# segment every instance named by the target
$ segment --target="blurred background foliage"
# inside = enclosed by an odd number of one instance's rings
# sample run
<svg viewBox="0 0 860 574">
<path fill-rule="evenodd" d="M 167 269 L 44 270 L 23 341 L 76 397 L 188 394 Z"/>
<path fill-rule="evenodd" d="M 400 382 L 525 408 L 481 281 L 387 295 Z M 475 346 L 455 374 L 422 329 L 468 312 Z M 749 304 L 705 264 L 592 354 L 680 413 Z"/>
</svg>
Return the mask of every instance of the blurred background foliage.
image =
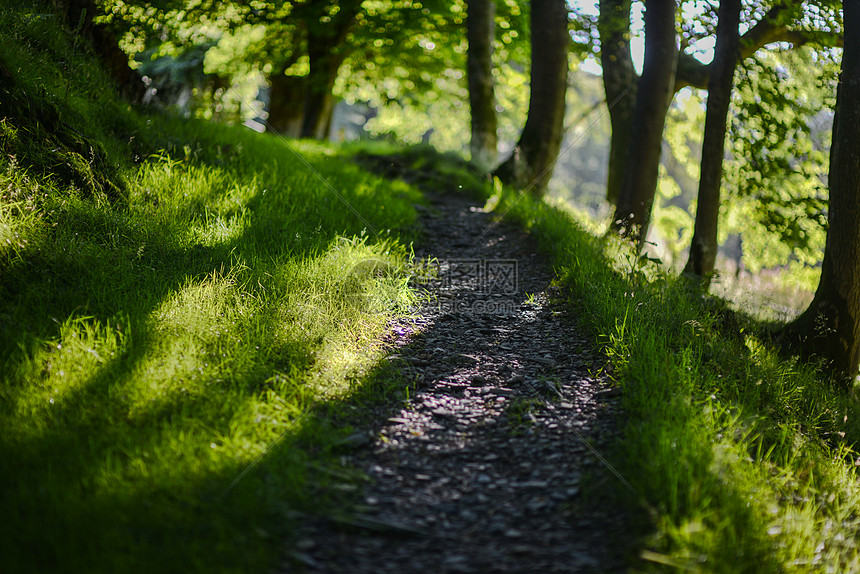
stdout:
<svg viewBox="0 0 860 574">
<path fill-rule="evenodd" d="M 386 139 L 408 143 L 428 143 L 440 150 L 469 154 L 469 113 L 466 75 L 465 0 L 314 0 L 302 2 L 183 0 L 147 2 L 99 0 L 99 21 L 110 25 L 123 38 L 120 43 L 148 84 L 148 101 L 195 117 L 243 123 L 258 130 L 273 129 L 289 137 L 309 136 L 301 121 L 308 85 L 321 82 L 331 98 L 329 116 L 318 123 L 323 135 L 331 140 Z M 816 285 L 826 230 L 826 170 L 840 49 L 776 43 L 745 60 L 736 72 L 725 166 L 720 232 L 721 253 L 718 264 L 724 282 L 763 273 L 804 293 Z M 610 131 L 601 75 L 596 2 L 570 1 L 571 61 L 565 140 L 549 191 L 553 198 L 567 201 L 602 225 L 611 209 L 604 199 Z M 691 238 L 707 92 L 689 87 L 680 89 L 671 106 L 664 135 L 660 183 L 654 209 L 651 253 L 676 270 L 683 265 Z M 527 2 L 497 0 L 494 67 L 500 158 L 511 150 L 524 123 L 528 105 L 530 45 Z M 716 3 L 682 1 L 677 24 L 682 51 L 705 64 L 712 56 L 716 19 Z M 839 29 L 838 12 L 827 3 L 797 3 L 780 14 L 813 39 Z M 635 53 L 643 41 L 641 2 L 632 2 L 631 42 Z M 763 18 L 769 6 L 746 1 L 741 18 L 747 29 Z M 326 48 L 327 61 L 312 51 Z"/>
</svg>

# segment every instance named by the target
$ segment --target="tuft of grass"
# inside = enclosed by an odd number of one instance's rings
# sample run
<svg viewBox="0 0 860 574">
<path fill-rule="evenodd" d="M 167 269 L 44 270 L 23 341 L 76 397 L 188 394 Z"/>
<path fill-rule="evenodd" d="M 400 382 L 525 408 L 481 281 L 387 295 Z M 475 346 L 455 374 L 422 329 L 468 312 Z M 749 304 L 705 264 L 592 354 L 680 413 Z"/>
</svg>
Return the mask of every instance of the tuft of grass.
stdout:
<svg viewBox="0 0 860 574">
<path fill-rule="evenodd" d="M 533 397 L 516 397 L 505 407 L 505 413 L 508 423 L 515 434 L 524 432 L 529 427 L 535 424 L 536 420 L 533 413 L 542 405 L 541 401 Z"/>
<path fill-rule="evenodd" d="M 561 285 L 569 292 L 570 305 L 605 352 L 608 371 L 621 388 L 626 416 L 624 433 L 612 459 L 637 492 L 634 503 L 650 513 L 653 530 L 636 568 L 643 571 L 685 570 L 707 572 L 859 571 L 860 557 L 855 537 L 860 506 L 855 446 L 860 438 L 860 416 L 854 399 L 833 389 L 816 366 L 779 356 L 770 346 L 764 324 L 730 310 L 725 301 L 706 295 L 682 279 L 667 274 L 648 260 L 634 255 L 624 243 L 602 240 L 582 230 L 563 209 L 505 190 L 495 210 L 518 221 L 538 238 L 554 262 Z"/>
</svg>

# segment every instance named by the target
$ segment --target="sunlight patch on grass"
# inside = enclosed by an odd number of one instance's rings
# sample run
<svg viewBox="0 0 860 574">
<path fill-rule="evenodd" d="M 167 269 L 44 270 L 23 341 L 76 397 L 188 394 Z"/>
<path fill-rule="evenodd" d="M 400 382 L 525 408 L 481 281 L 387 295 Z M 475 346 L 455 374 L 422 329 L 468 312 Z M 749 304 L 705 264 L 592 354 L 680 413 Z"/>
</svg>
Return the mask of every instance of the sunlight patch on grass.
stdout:
<svg viewBox="0 0 860 574">
<path fill-rule="evenodd" d="M 15 526 L 0 530 L 0 571 L 161 572 L 261 572 L 273 569 L 299 513 L 328 513 L 345 506 L 344 490 L 330 486 L 360 479 L 337 458 L 338 442 L 352 431 L 341 421 L 344 399 L 371 401 L 403 382 L 390 373 L 380 382 L 381 339 L 389 320 L 409 305 L 410 250 L 419 192 L 403 182 L 388 182 L 362 170 L 333 145 L 290 142 L 216 124 L 139 113 L 119 99 L 95 56 L 44 0 L 0 8 L 0 71 L 4 84 L 0 113 L 0 414 L 0 522 Z"/>
<path fill-rule="evenodd" d="M 197 143 L 181 146 L 171 143 L 138 165 L 125 167 L 127 197 L 119 203 L 38 177 L 29 177 L 7 156 L 0 157 L 0 227 L 25 247 L 0 249 L 0 405 L 5 423 L 0 448 L 3 521 L 18 523 L 14 537 L 0 535 L 0 570 L 28 563 L 41 539 L 50 547 L 40 553 L 43 569 L 65 568 L 83 571 L 208 571 L 265 570 L 281 549 L 267 532 L 285 534 L 298 510 L 307 512 L 336 507 L 343 494 L 325 487 L 334 480 L 354 480 L 347 469 L 333 471 L 335 444 L 350 431 L 314 414 L 323 407 L 337 413 L 339 401 L 362 391 L 384 352 L 381 338 L 391 318 L 411 305 L 409 234 L 418 193 L 403 182 L 389 183 L 359 169 L 328 146 L 298 144 L 325 182 L 311 172 L 278 140 L 216 126 L 179 122 L 154 128 Z M 364 219 L 357 218 L 327 186 L 331 185 Z M 243 479 L 221 500 L 225 489 L 240 475 Z"/>
</svg>

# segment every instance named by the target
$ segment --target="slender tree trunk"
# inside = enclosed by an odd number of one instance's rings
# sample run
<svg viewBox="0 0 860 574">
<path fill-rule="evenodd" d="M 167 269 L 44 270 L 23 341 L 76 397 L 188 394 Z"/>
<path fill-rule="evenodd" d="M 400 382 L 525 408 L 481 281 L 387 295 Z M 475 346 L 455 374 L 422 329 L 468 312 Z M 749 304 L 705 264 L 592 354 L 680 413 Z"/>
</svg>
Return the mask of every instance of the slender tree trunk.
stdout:
<svg viewBox="0 0 860 574">
<path fill-rule="evenodd" d="M 335 53 L 337 45 L 317 46 L 309 51 L 310 72 L 306 78 L 307 88 L 307 95 L 301 133 L 301 137 L 321 140 L 326 139 L 327 135 L 326 127 L 333 111 L 335 100 L 332 91 L 343 56 Z"/>
<path fill-rule="evenodd" d="M 610 119 L 611 131 L 606 200 L 614 205 L 617 201 L 623 178 L 629 144 L 629 138 L 637 92 L 635 84 L 637 80 L 630 48 L 630 22 L 631 0 L 600 0 L 598 26 L 601 43 L 601 64 L 603 71 L 603 82 Z"/>
<path fill-rule="evenodd" d="M 335 107 L 334 104 L 327 110 L 327 116 L 325 119 L 325 125 L 324 129 L 325 137 L 328 138 L 331 136 L 333 124 L 333 119 Z"/>
<path fill-rule="evenodd" d="M 860 131 L 860 32 L 860 3 L 846 1 L 843 5 L 844 17 L 844 43 L 842 69 L 838 89 L 830 158 L 829 185 L 830 194 L 828 216 L 829 228 L 825 248 L 820 282 L 812 303 L 802 315 L 783 329 L 782 344 L 800 351 L 802 355 L 821 357 L 827 362 L 835 377 L 848 388 L 852 387 L 860 362 L 860 140 L 857 136 Z"/>
<path fill-rule="evenodd" d="M 724 154 L 727 116 L 732 92 L 734 74 L 739 54 L 740 45 L 738 28 L 740 23 L 741 0 L 721 0 L 719 8 L 715 52 L 708 83 L 708 94 L 695 225 L 688 261 L 684 272 L 699 279 L 707 289 L 713 274 L 718 245 L 717 241 L 720 201 L 720 191 Z"/>
<path fill-rule="evenodd" d="M 570 39 L 568 28 L 568 12 L 565 0 L 531 0 L 531 42 L 532 46 L 531 65 L 530 100 L 526 125 L 512 154 L 496 171 L 496 175 L 505 183 L 512 184 L 538 195 L 544 194 L 562 143 Z"/>
<path fill-rule="evenodd" d="M 653 201 L 656 191 L 665 117 L 674 92 L 674 75 L 678 51 L 675 29 L 676 0 L 645 0 L 645 48 L 643 72 L 640 77 L 627 157 L 627 163 L 618 202 L 612 222 L 612 230 L 642 243 L 647 235 Z"/>
<path fill-rule="evenodd" d="M 467 24 L 468 56 L 467 69 L 471 118 L 471 139 L 470 146 L 472 162 L 484 171 L 489 171 L 494 167 L 497 159 L 497 121 L 495 108 L 494 81 L 492 74 L 492 63 L 495 9 L 495 0 L 469 0 L 467 7 Z"/>
<path fill-rule="evenodd" d="M 283 70 L 278 73 L 273 74 L 270 80 L 270 96 L 268 124 L 277 132 L 288 137 L 295 138 L 300 137 L 303 123 L 306 92 L 306 78 L 299 76 L 285 76 Z"/>
<path fill-rule="evenodd" d="M 326 138 L 335 103 L 335 99 L 332 91 L 340 67 L 347 55 L 344 41 L 361 8 L 361 1 L 348 1 L 339 3 L 339 9 L 334 15 L 326 15 L 330 19 L 325 23 L 320 22 L 320 14 L 313 14 L 307 19 L 309 68 L 307 77 L 305 109 L 301 137 L 321 140 Z"/>
</svg>

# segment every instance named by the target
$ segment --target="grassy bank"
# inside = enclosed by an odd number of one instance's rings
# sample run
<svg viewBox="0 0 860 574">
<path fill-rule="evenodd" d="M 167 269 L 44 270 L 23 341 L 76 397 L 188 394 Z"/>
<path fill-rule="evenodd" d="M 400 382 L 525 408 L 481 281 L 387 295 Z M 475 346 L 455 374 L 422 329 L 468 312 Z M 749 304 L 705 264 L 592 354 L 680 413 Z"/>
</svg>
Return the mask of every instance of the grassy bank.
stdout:
<svg viewBox="0 0 860 574">
<path fill-rule="evenodd" d="M 625 246 L 601 240 L 581 229 L 563 209 L 506 191 L 495 210 L 524 224 L 540 240 L 556 267 L 559 282 L 568 290 L 571 306 L 606 354 L 608 371 L 622 388 L 626 419 L 624 433 L 612 458 L 636 491 L 635 499 L 651 516 L 655 533 L 647 542 L 639 569 L 646 571 L 743 572 L 848 572 L 860 570 L 856 535 L 860 497 L 855 466 L 860 462 L 852 447 L 860 441 L 860 422 L 855 400 L 832 389 L 815 367 L 778 356 L 767 343 L 767 326 L 729 311 L 725 302 L 704 295 L 683 280 L 664 274 L 653 263 L 636 258 Z"/>
<path fill-rule="evenodd" d="M 368 380 L 381 354 L 379 339 L 390 316 L 408 305 L 408 245 L 417 192 L 405 184 L 389 182 L 363 171 L 330 146 L 285 142 L 245 130 L 138 114 L 119 101 L 87 49 L 42 4 L 23 11 L 0 10 L 0 71 L 5 89 L 0 100 L 0 464 L 0 571 L 134 572 L 263 571 L 279 558 L 283 536 L 303 512 L 331 511 L 340 501 L 337 485 L 353 479 L 337 462 L 338 443 L 351 431 L 340 423 L 344 397 L 382 393 L 378 377 Z"/>
<path fill-rule="evenodd" d="M 334 513 L 357 477 L 338 463 L 352 401 L 378 399 L 387 391 L 380 338 L 390 317 L 408 306 L 409 244 L 418 192 L 406 184 L 387 181 L 361 170 L 333 146 L 285 142 L 238 129 L 137 113 L 119 101 L 85 46 L 51 14 L 46 2 L 19 11 L 0 9 L 0 449 L 0 572 L 261 572 L 275 565 L 291 527 L 310 513 Z M 856 535 L 860 497 L 855 474 L 860 423 L 854 400 L 831 389 L 814 367 L 779 357 L 768 346 L 766 328 L 632 255 L 623 245 L 606 244 L 578 227 L 562 209 L 505 192 L 494 199 L 497 210 L 531 230 L 547 249 L 572 308 L 607 355 L 607 370 L 621 387 L 627 419 L 611 459 L 636 490 L 632 503 L 646 509 L 654 526 L 638 569 L 716 572 L 860 571 Z M 481 183 L 455 165 L 421 151 L 375 167 L 411 162 L 417 183 L 435 186 L 459 176 L 465 190 Z"/>
</svg>

